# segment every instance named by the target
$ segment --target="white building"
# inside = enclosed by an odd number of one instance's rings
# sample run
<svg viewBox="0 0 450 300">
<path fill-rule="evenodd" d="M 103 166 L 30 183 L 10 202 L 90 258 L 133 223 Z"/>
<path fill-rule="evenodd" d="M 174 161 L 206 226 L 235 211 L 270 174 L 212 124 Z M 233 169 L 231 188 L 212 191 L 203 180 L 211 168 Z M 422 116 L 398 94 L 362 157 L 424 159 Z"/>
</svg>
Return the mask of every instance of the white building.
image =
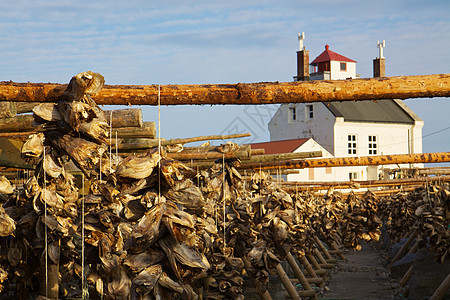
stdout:
<svg viewBox="0 0 450 300">
<path fill-rule="evenodd" d="M 375 101 L 345 101 L 285 104 L 281 105 L 268 124 L 271 141 L 311 138 L 335 157 L 422 153 L 422 133 L 423 121 L 400 100 L 388 99 Z M 341 79 L 357 77 L 356 72 L 356 62 L 350 59 L 331 51 L 327 45 L 324 52 L 317 57 L 311 64 L 313 73 L 309 74 L 306 67 L 306 63 L 309 58 L 309 53 L 305 50 L 298 51 L 298 75 L 294 78 L 298 80 L 319 79 Z M 350 179 L 363 180 L 371 180 L 378 179 L 383 168 L 398 168 L 398 165 L 388 166 L 351 167 L 335 167 L 325 175 L 308 171 L 308 177 L 301 173 L 297 176 L 290 176 L 288 180 L 315 180 L 320 181 L 327 180 L 346 181 Z M 383 68 L 373 72 L 384 75 L 384 59 L 381 54 L 374 62 L 374 66 Z M 400 167 L 407 167 L 410 165 L 400 165 Z"/>
</svg>

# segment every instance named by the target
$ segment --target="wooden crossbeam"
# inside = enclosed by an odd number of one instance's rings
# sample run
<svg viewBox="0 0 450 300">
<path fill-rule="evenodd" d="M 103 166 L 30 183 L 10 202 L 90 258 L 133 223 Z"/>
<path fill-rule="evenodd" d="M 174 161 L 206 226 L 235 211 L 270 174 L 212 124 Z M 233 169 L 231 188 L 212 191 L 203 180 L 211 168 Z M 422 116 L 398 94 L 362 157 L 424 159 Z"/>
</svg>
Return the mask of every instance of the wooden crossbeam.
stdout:
<svg viewBox="0 0 450 300">
<path fill-rule="evenodd" d="M 240 169 L 253 169 L 257 170 L 280 169 L 300 169 L 307 168 L 330 167 L 355 166 L 384 165 L 395 164 L 418 163 L 431 163 L 450 162 L 450 152 L 441 152 L 437 153 L 404 154 L 390 155 L 369 156 L 353 157 L 325 158 L 318 159 L 298 160 L 293 160 L 273 162 L 253 163 L 241 164 Z"/>
<path fill-rule="evenodd" d="M 172 85 L 105 85 L 101 91 L 93 97 L 97 104 L 122 105 L 158 105 L 158 91 L 160 86 L 161 105 L 191 105 L 214 104 L 240 104 L 244 105 L 265 104 L 364 100 L 396 99 L 442 97 L 450 97 L 450 74 L 436 74 L 434 75 L 423 75 L 337 80 L 284 82 L 273 82 L 222 84 Z M 67 86 L 55 83 L 18 83 L 10 82 L 0 82 L 0 101 L 25 102 L 56 102 Z"/>
</svg>

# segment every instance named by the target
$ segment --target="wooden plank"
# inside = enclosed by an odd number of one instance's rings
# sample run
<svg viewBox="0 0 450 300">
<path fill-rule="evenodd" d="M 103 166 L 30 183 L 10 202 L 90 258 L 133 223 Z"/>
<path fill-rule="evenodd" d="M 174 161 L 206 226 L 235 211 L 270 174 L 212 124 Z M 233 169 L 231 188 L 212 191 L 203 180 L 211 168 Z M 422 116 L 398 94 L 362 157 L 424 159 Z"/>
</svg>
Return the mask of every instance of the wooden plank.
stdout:
<svg viewBox="0 0 450 300">
<path fill-rule="evenodd" d="M 442 97 L 450 97 L 450 74 L 436 74 L 434 75 L 400 76 L 394 77 L 335 80 L 283 82 L 273 82 L 222 84 L 174 85 L 105 85 L 101 91 L 92 98 L 98 104 L 127 105 L 158 105 L 158 92 L 160 87 L 160 105 L 246 104 L 244 105 L 263 104 L 322 102 L 331 101 L 395 99 Z M 0 83 L 0 99 L 5 101 L 22 102 L 57 102 L 67 85 L 52 83 L 17 83 L 9 81 Z"/>
</svg>

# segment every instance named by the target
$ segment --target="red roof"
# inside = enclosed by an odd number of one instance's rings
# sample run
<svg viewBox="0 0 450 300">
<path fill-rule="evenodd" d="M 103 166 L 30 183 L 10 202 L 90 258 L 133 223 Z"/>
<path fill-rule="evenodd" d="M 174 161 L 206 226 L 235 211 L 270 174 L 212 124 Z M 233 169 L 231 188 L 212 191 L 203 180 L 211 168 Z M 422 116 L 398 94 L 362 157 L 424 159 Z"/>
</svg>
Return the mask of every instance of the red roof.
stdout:
<svg viewBox="0 0 450 300">
<path fill-rule="evenodd" d="M 271 154 L 290 153 L 294 151 L 299 147 L 305 143 L 310 138 L 302 138 L 300 139 L 296 139 L 276 141 L 257 143 L 250 144 L 252 149 L 263 149 L 265 150 L 265 154 Z"/>
<path fill-rule="evenodd" d="M 357 62 L 337 53 L 330 50 L 329 49 L 329 45 L 325 45 L 325 51 L 320 54 L 315 60 L 310 63 L 313 64 L 322 62 L 335 61 L 355 62 L 356 63 Z"/>
</svg>

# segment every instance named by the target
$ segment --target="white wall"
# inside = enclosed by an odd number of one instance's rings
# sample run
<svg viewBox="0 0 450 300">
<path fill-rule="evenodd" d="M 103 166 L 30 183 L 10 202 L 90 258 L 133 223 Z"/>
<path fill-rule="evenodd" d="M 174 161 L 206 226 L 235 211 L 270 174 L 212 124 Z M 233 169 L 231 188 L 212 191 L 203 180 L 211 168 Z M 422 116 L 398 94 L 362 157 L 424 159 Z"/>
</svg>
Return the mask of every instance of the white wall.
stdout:
<svg viewBox="0 0 450 300">
<path fill-rule="evenodd" d="M 303 103 L 293 104 L 283 104 L 274 115 L 268 126 L 270 134 L 270 140 L 272 141 L 301 138 L 313 138 L 328 151 L 333 154 L 334 140 L 334 132 L 333 128 L 335 121 L 334 115 L 325 107 L 323 103 L 316 102 L 308 104 Z M 290 122 L 289 111 L 289 107 L 295 107 L 298 115 L 296 122 Z M 313 105 L 314 116 L 312 120 L 308 120 L 306 113 L 306 105 Z"/>
<path fill-rule="evenodd" d="M 334 173 L 336 168 L 312 168 L 308 169 L 300 169 L 298 174 L 287 174 L 287 181 L 335 181 L 336 179 Z M 303 152 L 318 151 L 322 151 L 322 158 L 329 158 L 334 156 L 326 150 L 322 146 L 312 139 L 308 140 L 293 152 Z M 316 159 L 315 157 L 310 159 Z"/>
<path fill-rule="evenodd" d="M 347 66 L 347 70 L 345 71 L 341 71 L 340 68 L 340 61 L 331 61 L 330 69 L 331 71 L 331 79 L 333 80 L 337 80 L 351 78 L 355 78 L 356 76 L 356 63 L 352 62 L 345 62 Z"/>
<path fill-rule="evenodd" d="M 409 124 L 364 123 L 354 122 L 342 122 L 342 118 L 338 118 L 335 127 L 335 157 L 362 156 L 369 156 L 368 135 L 377 136 L 377 155 L 421 153 L 421 128 Z M 357 180 L 372 180 L 377 179 L 374 170 L 369 167 L 354 167 L 361 177 Z M 357 137 L 357 155 L 348 155 L 348 134 L 355 134 Z M 336 177 L 340 178 L 348 178 L 349 169 L 342 168 L 337 171 Z M 384 168 L 398 168 L 398 165 L 385 165 L 377 167 L 379 172 Z M 401 164 L 400 167 L 408 167 L 408 164 Z M 423 166 L 421 163 L 414 166 L 419 167 Z M 414 134 L 414 140 L 411 139 Z M 368 175 L 373 174 L 369 178 Z M 414 150 L 414 152 L 409 151 Z"/>
</svg>

